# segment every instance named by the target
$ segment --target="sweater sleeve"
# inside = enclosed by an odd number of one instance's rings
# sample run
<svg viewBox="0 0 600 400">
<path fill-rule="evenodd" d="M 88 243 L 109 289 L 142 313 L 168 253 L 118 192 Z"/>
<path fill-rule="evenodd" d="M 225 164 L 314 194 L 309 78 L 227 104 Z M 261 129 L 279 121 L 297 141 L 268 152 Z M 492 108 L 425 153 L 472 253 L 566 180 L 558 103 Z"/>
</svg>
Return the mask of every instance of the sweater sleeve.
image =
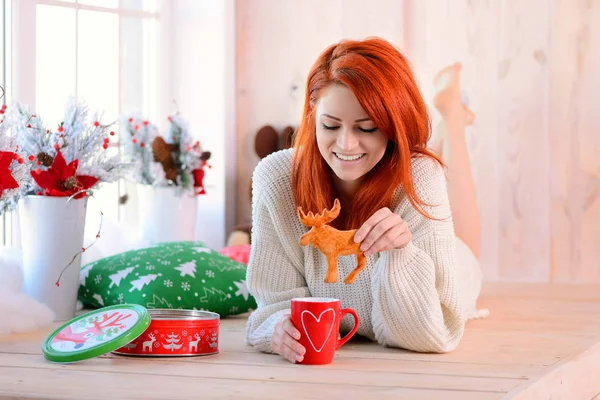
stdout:
<svg viewBox="0 0 600 400">
<path fill-rule="evenodd" d="M 271 340 L 275 324 L 286 314 L 290 313 L 291 298 L 310 296 L 309 291 L 302 271 L 303 266 L 302 259 L 289 248 L 285 246 L 281 239 L 291 235 L 284 230 L 290 229 L 291 224 L 287 221 L 282 221 L 280 215 L 277 211 L 279 207 L 276 195 L 270 195 L 270 186 L 274 182 L 267 183 L 267 179 L 259 168 L 254 178 L 252 222 L 252 243 L 250 257 L 247 270 L 247 282 L 249 290 L 257 302 L 257 308 L 249 317 L 246 328 L 245 343 L 253 346 L 260 351 L 272 353 Z"/>
<path fill-rule="evenodd" d="M 445 179 L 442 168 L 426 159 L 413 166 L 415 187 L 418 195 L 428 205 L 423 210 L 438 221 L 421 216 L 412 206 L 404 206 L 405 210 L 396 210 L 408 224 L 414 239 L 404 248 L 382 252 L 373 270 L 372 289 L 373 302 L 372 319 L 375 336 L 379 344 L 423 352 L 447 352 L 456 348 L 463 334 L 466 315 L 457 282 L 457 262 L 454 231 L 446 188 Z"/>
</svg>

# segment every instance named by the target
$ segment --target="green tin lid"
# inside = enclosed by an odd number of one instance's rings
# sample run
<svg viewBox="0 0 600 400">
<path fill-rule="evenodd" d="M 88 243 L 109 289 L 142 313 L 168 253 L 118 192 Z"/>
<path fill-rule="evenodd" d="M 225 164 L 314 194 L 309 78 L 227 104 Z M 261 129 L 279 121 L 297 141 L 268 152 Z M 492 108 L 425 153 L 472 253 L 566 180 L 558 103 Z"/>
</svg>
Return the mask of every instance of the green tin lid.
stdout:
<svg viewBox="0 0 600 400">
<path fill-rule="evenodd" d="M 143 306 L 132 304 L 122 304 L 105 307 L 83 314 L 63 324 L 46 337 L 42 345 L 43 354 L 48 361 L 64 363 L 81 361 L 108 353 L 121 347 L 132 341 L 143 333 L 149 325 L 151 320 L 148 311 Z"/>
</svg>

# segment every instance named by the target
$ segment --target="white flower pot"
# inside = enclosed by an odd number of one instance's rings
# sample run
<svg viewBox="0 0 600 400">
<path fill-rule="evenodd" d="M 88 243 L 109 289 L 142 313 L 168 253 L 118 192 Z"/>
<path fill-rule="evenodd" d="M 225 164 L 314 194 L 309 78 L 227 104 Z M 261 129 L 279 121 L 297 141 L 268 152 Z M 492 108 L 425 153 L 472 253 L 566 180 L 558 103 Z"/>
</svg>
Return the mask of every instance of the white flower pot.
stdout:
<svg viewBox="0 0 600 400">
<path fill-rule="evenodd" d="M 184 191 L 175 187 L 155 187 L 148 185 L 137 185 L 138 191 L 138 202 L 140 214 L 140 224 L 144 239 L 151 244 L 176 241 L 195 241 L 195 236 L 197 212 L 197 197 L 190 191 Z"/>
<path fill-rule="evenodd" d="M 55 285 L 63 268 L 67 266 L 83 246 L 87 198 L 67 201 L 67 197 L 25 196 L 19 203 L 19 211 L 24 281 L 24 291 L 32 297 L 45 304 L 56 313 L 55 321 L 63 321 L 71 319 L 75 316 L 78 291 L 81 260 L 80 256 L 66 269 L 60 280 L 60 286 Z"/>
</svg>

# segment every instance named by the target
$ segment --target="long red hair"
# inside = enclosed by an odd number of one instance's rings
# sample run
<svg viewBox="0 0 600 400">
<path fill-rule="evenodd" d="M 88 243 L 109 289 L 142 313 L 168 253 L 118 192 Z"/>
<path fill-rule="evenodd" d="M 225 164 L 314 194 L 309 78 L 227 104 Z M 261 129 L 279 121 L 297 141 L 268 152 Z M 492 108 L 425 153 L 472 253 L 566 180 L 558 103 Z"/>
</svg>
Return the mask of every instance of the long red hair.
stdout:
<svg viewBox="0 0 600 400">
<path fill-rule="evenodd" d="M 410 202 L 420 214 L 429 217 L 422 208 L 427 204 L 419 198 L 415 191 L 410 159 L 417 156 L 431 157 L 441 164 L 441 160 L 426 148 L 431 130 L 427 108 L 416 83 L 409 63 L 402 53 L 388 42 L 379 38 L 370 38 L 363 41 L 344 40 L 327 48 L 318 58 L 311 69 L 307 81 L 303 117 L 295 135 L 293 165 L 293 192 L 296 205 L 302 207 L 304 211 L 320 212 L 326 208 L 331 208 L 337 195 L 333 182 L 333 172 L 319 152 L 316 139 L 316 124 L 314 112 L 322 91 L 331 84 L 342 84 L 352 90 L 362 107 L 377 127 L 388 139 L 387 149 L 382 159 L 367 175 L 364 183 L 353 197 L 352 204 L 342 204 L 341 214 L 331 224 L 340 229 L 358 228 L 377 210 L 384 207 L 392 208 L 393 194 L 401 184 Z"/>
</svg>

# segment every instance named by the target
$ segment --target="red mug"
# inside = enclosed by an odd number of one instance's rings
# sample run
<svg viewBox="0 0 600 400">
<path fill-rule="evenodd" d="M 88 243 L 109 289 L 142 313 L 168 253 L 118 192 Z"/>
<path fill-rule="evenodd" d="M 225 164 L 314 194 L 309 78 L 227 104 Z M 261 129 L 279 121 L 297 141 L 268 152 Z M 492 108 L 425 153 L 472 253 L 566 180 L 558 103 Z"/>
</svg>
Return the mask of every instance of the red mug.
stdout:
<svg viewBox="0 0 600 400">
<path fill-rule="evenodd" d="M 356 333 L 359 325 L 359 317 L 354 309 L 340 309 L 340 300 L 332 298 L 308 298 L 296 298 L 291 300 L 291 320 L 293 324 L 300 332 L 299 343 L 305 347 L 306 351 L 300 364 L 328 364 L 332 362 L 336 351 Z M 338 338 L 340 323 L 345 314 L 351 314 L 355 322 L 353 329 L 342 338 Z"/>
</svg>

